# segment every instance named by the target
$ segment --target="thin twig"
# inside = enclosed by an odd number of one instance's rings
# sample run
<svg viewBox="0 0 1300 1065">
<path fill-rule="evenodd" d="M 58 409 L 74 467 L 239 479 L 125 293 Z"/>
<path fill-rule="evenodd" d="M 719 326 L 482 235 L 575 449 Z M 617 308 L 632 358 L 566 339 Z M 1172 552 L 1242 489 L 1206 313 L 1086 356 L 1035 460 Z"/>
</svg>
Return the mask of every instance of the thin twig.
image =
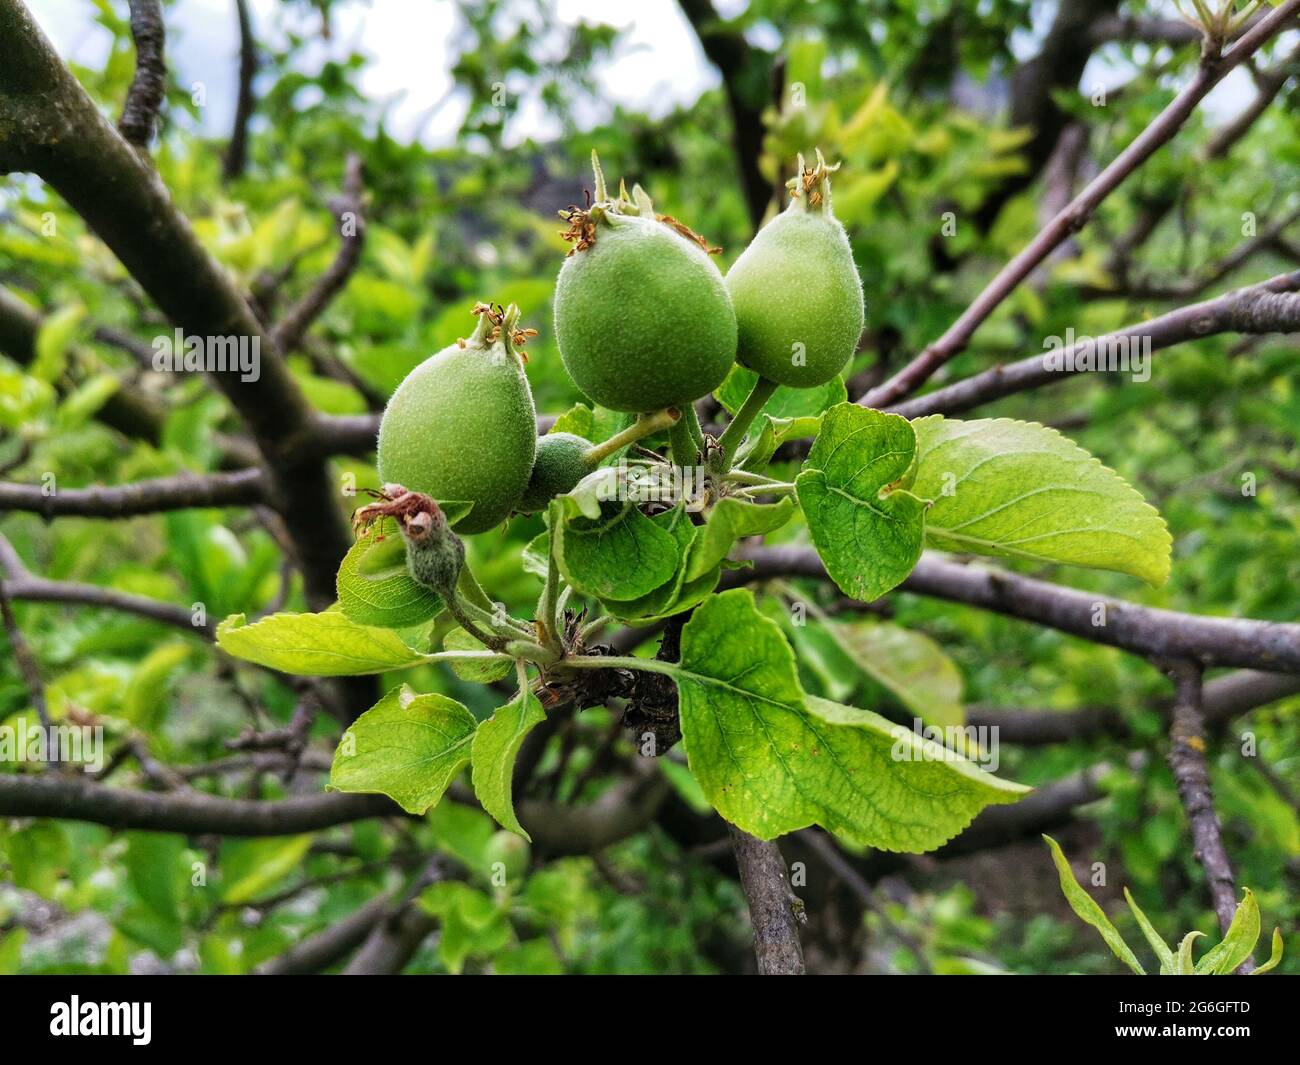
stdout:
<svg viewBox="0 0 1300 1065">
<path fill-rule="evenodd" d="M 965 349 L 977 329 L 1017 287 L 1059 244 L 1084 227 L 1100 203 L 1164 144 L 1174 137 L 1199 103 L 1226 75 L 1285 25 L 1300 9 L 1300 0 L 1286 0 L 1244 35 L 1226 55 L 1205 57 L 1193 78 L 1174 100 L 1024 248 L 1001 270 L 944 334 L 891 378 L 859 399 L 861 406 L 884 408 L 912 394 L 950 359 Z"/>
<path fill-rule="evenodd" d="M 1278 241 L 1284 239 L 1285 231 L 1300 218 L 1300 207 L 1271 224 L 1251 240 L 1240 243 L 1200 275 L 1164 283 L 1143 279 L 1137 279 L 1125 287 L 1122 294 L 1129 299 L 1175 301 L 1195 298 L 1237 270 L 1259 253 L 1275 251 Z"/>
<path fill-rule="evenodd" d="M 136 62 L 134 78 L 128 90 L 118 128 L 124 138 L 139 149 L 146 149 L 152 139 L 166 88 L 166 68 L 164 54 L 165 32 L 160 0 L 130 0 L 130 28 L 136 51 Z"/>
<path fill-rule="evenodd" d="M 1165 666 L 1175 685 L 1176 695 L 1170 734 L 1169 763 L 1181 802 L 1187 815 L 1194 844 L 1194 853 L 1205 872 L 1214 908 L 1221 930 L 1226 933 L 1232 922 L 1236 908 L 1237 894 L 1234 876 L 1222 839 L 1222 827 L 1214 808 L 1206 756 L 1206 746 L 1202 702 L 1202 670 L 1197 663 L 1176 659 Z"/>
<path fill-rule="evenodd" d="M 50 720 L 44 692 L 44 684 L 39 666 L 18 624 L 12 608 L 8 579 L 0 575 L 0 611 L 13 655 L 18 664 L 31 704 L 35 708 L 42 727 L 48 731 Z"/>
<path fill-rule="evenodd" d="M 258 68 L 257 47 L 246 0 L 235 0 L 240 40 L 238 95 L 230 140 L 223 158 L 222 177 L 227 182 L 242 176 L 246 166 L 247 158 L 248 125 L 255 106 L 252 84 Z"/>
<path fill-rule="evenodd" d="M 361 157 L 351 153 L 346 160 L 342 198 L 337 201 L 335 214 L 340 227 L 341 245 L 333 262 L 298 303 L 288 310 L 272 331 L 272 338 L 278 351 L 285 353 L 298 347 L 305 332 L 344 286 L 359 263 L 364 240 L 363 196 L 364 192 Z"/>
<path fill-rule="evenodd" d="M 829 869 L 856 895 L 863 906 L 877 917 L 903 945 L 912 952 L 922 973 L 930 974 L 932 970 L 923 943 L 894 920 L 870 883 L 842 855 L 830 837 L 815 829 L 802 829 L 797 834 L 799 839 L 808 846 Z"/>
<path fill-rule="evenodd" d="M 885 408 L 910 419 L 936 413 L 957 414 L 1008 395 L 1055 383 L 1088 372 L 1086 361 L 1074 362 L 1074 357 L 1091 349 L 1099 359 L 1146 344 L 1152 352 L 1204 337 L 1223 333 L 1262 334 L 1300 331 L 1300 269 L 1199 303 L 1182 307 L 1145 322 L 1135 324 L 1099 338 L 1082 340 L 1069 349 L 1037 355 L 1012 363 L 997 366 L 949 385 Z"/>
</svg>

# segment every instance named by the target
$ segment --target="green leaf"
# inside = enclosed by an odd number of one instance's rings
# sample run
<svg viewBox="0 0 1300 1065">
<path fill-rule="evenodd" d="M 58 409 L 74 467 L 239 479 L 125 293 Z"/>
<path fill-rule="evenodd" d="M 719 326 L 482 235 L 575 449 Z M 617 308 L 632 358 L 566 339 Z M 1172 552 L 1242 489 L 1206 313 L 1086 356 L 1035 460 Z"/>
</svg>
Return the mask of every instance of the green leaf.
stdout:
<svg viewBox="0 0 1300 1065">
<path fill-rule="evenodd" d="M 661 512 L 649 520 L 671 535 L 675 544 L 677 559 L 673 575 L 657 588 L 635 599 L 623 601 L 605 600 L 605 607 L 615 616 L 628 623 L 643 624 L 685 609 L 711 592 L 720 575 L 719 569 L 703 575 L 688 585 L 686 579 L 687 565 L 691 548 L 700 530 L 691 522 L 683 504 L 679 503 L 672 510 Z"/>
<path fill-rule="evenodd" d="M 611 601 L 604 604 L 612 614 L 628 625 L 647 625 L 686 611 L 706 599 L 714 590 L 721 576 L 721 568 L 719 567 L 694 580 L 678 584 L 670 583 L 640 599 L 620 603 Z"/>
<path fill-rule="evenodd" d="M 815 416 L 847 399 L 847 389 L 842 379 L 837 376 L 822 385 L 810 388 L 797 388 L 780 385 L 762 409 L 762 413 L 776 419 Z M 733 366 L 728 376 L 715 393 L 716 398 L 730 414 L 734 415 L 747 399 L 757 379 L 756 373 L 738 364 Z"/>
<path fill-rule="evenodd" d="M 592 440 L 593 414 L 592 409 L 584 404 L 578 403 L 558 416 L 550 431 L 551 433 L 566 432 Z"/>
<path fill-rule="evenodd" d="M 679 688 L 681 721 L 691 768 L 709 802 L 729 821 L 765 840 L 815 823 L 850 840 L 887 850 L 919 852 L 937 847 L 961 831 L 984 805 L 1013 802 L 1029 789 L 994 778 L 960 756 L 874 714 L 805 695 L 798 684 L 792 652 L 774 621 L 759 614 L 750 591 L 740 588 L 709 598 L 683 628 L 681 663 L 672 672 Z"/>
<path fill-rule="evenodd" d="M 388 692 L 375 706 L 360 716 L 346 731 L 336 751 L 329 781 L 334 790 L 358 793 L 386 794 L 410 814 L 423 814 L 440 800 L 445 790 L 469 761 L 477 721 L 465 706 L 440 694 L 419 695 L 405 685 Z"/>
<path fill-rule="evenodd" d="M 301 866 L 313 842 L 311 833 L 297 836 L 248 840 L 224 840 L 220 852 L 220 867 L 222 878 L 221 900 L 228 905 L 237 905 L 254 900 L 274 887 Z"/>
<path fill-rule="evenodd" d="M 788 522 L 794 511 L 794 501 L 787 497 L 774 504 L 762 504 L 734 498 L 724 498 L 711 509 L 704 525 L 700 527 L 692 545 L 685 575 L 687 581 L 694 580 L 720 565 L 739 538 L 763 534 L 776 530 Z"/>
<path fill-rule="evenodd" d="M 1205 936 L 1201 931 L 1192 931 L 1187 934 L 1180 943 L 1175 963 L 1175 975 L 1195 975 L 1192 952 L 1193 944 L 1198 937 Z"/>
<path fill-rule="evenodd" d="M 673 535 L 640 512 L 632 502 L 602 504 L 602 516 L 595 520 L 582 517 L 569 517 L 554 531 L 556 560 L 561 572 L 576 592 L 610 600 L 627 601 L 644 596 L 674 577 L 679 559 L 678 547 Z"/>
<path fill-rule="evenodd" d="M 417 625 L 437 615 L 444 607 L 440 596 L 411 578 L 406 568 L 406 548 L 396 523 L 391 518 L 383 518 L 364 532 L 348 551 L 338 570 L 337 589 L 340 608 L 349 619 L 361 625 L 395 628 Z"/>
<path fill-rule="evenodd" d="M 902 582 L 920 558 L 925 503 L 909 490 L 915 474 L 916 437 L 907 419 L 845 403 L 830 409 L 795 485 L 816 549 L 833 580 L 845 594 L 863 601 L 872 601 Z"/>
<path fill-rule="evenodd" d="M 565 432 L 580 436 L 594 443 L 602 442 L 631 424 L 631 415 L 612 411 L 602 407 L 591 408 L 580 402 L 559 416 L 549 432 L 554 433 Z"/>
<path fill-rule="evenodd" d="M 548 940 L 543 938 L 533 938 L 500 952 L 494 957 L 492 962 L 495 972 L 501 975 L 562 975 L 564 971 L 563 965 L 554 948 Z"/>
<path fill-rule="evenodd" d="M 147 910 L 166 923 L 178 924 L 181 920 L 180 907 L 181 884 L 179 879 L 180 865 L 187 842 L 183 836 L 161 833 L 132 832 L 127 834 L 127 847 L 124 864 L 132 888 Z"/>
<path fill-rule="evenodd" d="M 510 674 L 513 668 L 513 660 L 507 656 L 498 655 L 479 659 L 469 658 L 462 660 L 452 659 L 450 664 L 455 675 L 461 679 L 486 684 L 492 683 Z M 481 642 L 464 630 L 458 627 L 450 630 L 443 639 L 443 648 L 448 651 L 486 652 L 487 648 Z"/>
<path fill-rule="evenodd" d="M 57 381 L 66 370 L 68 350 L 76 337 L 86 310 L 78 303 L 60 309 L 47 316 L 41 323 L 34 344 L 35 356 L 27 371 L 34 377 L 49 383 Z"/>
<path fill-rule="evenodd" d="M 21 970 L 21 963 L 23 947 L 28 934 L 26 928 L 18 926 L 0 935 L 0 976 L 17 975 Z"/>
<path fill-rule="evenodd" d="M 925 635 L 888 622 L 863 621 L 851 624 L 828 622 L 825 627 L 835 641 L 861 670 L 888 690 L 926 723 L 943 727 L 964 725 L 965 714 L 961 699 L 962 677 L 956 665 L 936 642 Z"/>
<path fill-rule="evenodd" d="M 407 667 L 425 661 L 428 657 L 409 647 L 390 629 L 359 625 L 337 610 L 317 614 L 277 613 L 248 625 L 243 614 L 232 615 L 220 623 L 217 634 L 218 645 L 231 655 L 291 674 L 312 676 L 363 675 Z"/>
<path fill-rule="evenodd" d="M 1143 934 L 1158 959 L 1160 975 L 1172 975 L 1175 967 L 1175 958 L 1172 950 L 1160 935 L 1137 904 L 1126 886 L 1123 892 L 1127 902 L 1136 919 Z"/>
<path fill-rule="evenodd" d="M 448 880 L 433 884 L 422 893 L 419 899 L 421 907 L 440 918 L 442 925 L 438 943 L 439 954 L 450 973 L 460 973 L 468 957 L 492 955 L 506 946 L 511 939 L 511 928 L 501 907 L 488 895 L 460 881 Z"/>
<path fill-rule="evenodd" d="M 1042 838 L 1048 843 L 1057 870 L 1063 894 L 1076 915 L 1086 923 L 1097 929 L 1112 952 L 1138 975 L 1145 975 L 1145 970 L 1100 906 L 1079 884 L 1068 862 L 1056 841 L 1045 834 Z"/>
<path fill-rule="evenodd" d="M 735 464 L 738 468 L 754 471 L 760 471 L 765 468 L 779 447 L 789 440 L 815 437 L 820 430 L 822 414 L 787 418 L 774 418 L 762 413 L 758 419 L 748 438 L 738 451 Z"/>
<path fill-rule="evenodd" d="M 56 416 L 57 424 L 60 429 L 66 431 L 77 428 L 94 416 L 111 397 L 119 391 L 122 383 L 115 373 L 100 373 L 79 385 L 60 403 Z"/>
<path fill-rule="evenodd" d="M 1275 927 L 1271 942 L 1271 952 L 1268 961 L 1254 969 L 1250 975 L 1262 975 L 1272 970 L 1281 962 L 1283 955 L 1283 941 L 1280 929 Z"/>
<path fill-rule="evenodd" d="M 1169 577 L 1171 538 L 1162 517 L 1122 478 L 1058 432 L 1038 424 L 1004 419 L 961 421 L 932 416 L 915 421 L 918 456 L 914 492 L 933 501 L 926 518 L 926 540 L 931 546 L 953 551 L 1069 564 L 1128 573 L 1159 586 Z"/>
<path fill-rule="evenodd" d="M 187 642 L 177 641 L 158 645 L 137 665 L 122 695 L 122 715 L 136 727 L 151 732 L 161 723 L 169 704 L 166 694 L 166 684 L 173 671 L 190 656 L 192 648 Z"/>
<path fill-rule="evenodd" d="M 530 690 L 524 688 L 512 700 L 496 710 L 492 717 L 479 726 L 472 744 L 472 782 L 474 790 L 483 808 L 505 828 L 531 841 L 530 837 L 519 823 L 513 807 L 512 792 L 512 775 L 517 755 L 527 734 L 546 717 L 540 703 Z"/>
<path fill-rule="evenodd" d="M 1208 951 L 1196 965 L 1195 970 L 1196 974 L 1231 975 L 1252 953 L 1261 933 L 1261 918 L 1258 904 L 1253 893 L 1249 888 L 1245 888 L 1243 900 L 1236 907 L 1233 919 L 1222 941 Z"/>
<path fill-rule="evenodd" d="M 523 570 L 545 580 L 549 566 L 549 556 L 550 546 L 549 532 L 544 531 L 532 539 L 524 548 L 521 555 L 521 563 Z"/>
</svg>

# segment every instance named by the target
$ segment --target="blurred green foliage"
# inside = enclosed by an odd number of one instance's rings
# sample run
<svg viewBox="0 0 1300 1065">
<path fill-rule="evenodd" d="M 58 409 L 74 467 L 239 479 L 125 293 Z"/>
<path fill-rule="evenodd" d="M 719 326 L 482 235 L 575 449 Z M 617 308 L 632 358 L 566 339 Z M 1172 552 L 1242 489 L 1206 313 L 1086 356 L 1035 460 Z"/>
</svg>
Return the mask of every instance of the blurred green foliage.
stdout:
<svg viewBox="0 0 1300 1065">
<path fill-rule="evenodd" d="M 341 184 L 347 152 L 363 157 L 369 218 L 362 264 L 291 364 L 311 403 L 330 414 L 365 412 L 424 357 L 469 331 L 475 301 L 517 302 L 539 334 L 526 349 L 539 412 L 560 413 L 582 399 L 563 373 L 548 317 L 563 244 L 556 209 L 582 201 L 588 155 L 597 147 L 609 173 L 641 181 L 660 205 L 736 257 L 751 233 L 721 88 L 658 119 L 602 103 L 593 71 L 619 44 L 609 26 L 562 26 L 541 0 L 461 3 L 453 78 L 466 114 L 454 142 L 437 148 L 396 140 L 357 85 L 369 58 L 314 62 L 309 35 L 263 51 L 247 174 L 223 185 L 220 140 L 203 135 L 189 91 L 173 83 L 155 158 L 159 174 L 207 247 L 274 318 L 327 267 L 337 250 L 328 201 Z M 471 869 L 469 881 L 427 889 L 420 904 L 443 923 L 411 965 L 417 971 L 715 972 L 747 953 L 743 899 L 719 863 L 654 828 L 596 857 L 524 862 L 499 885 L 484 877 L 500 834 L 483 814 L 445 802 L 420 822 L 363 822 L 310 837 L 218 842 L 52 821 L 0 821 L 0 972 L 115 972 L 166 964 L 188 971 L 247 972 L 400 882 L 420 853 L 436 846 Z M 859 383 L 880 358 L 900 362 L 938 336 L 1042 221 L 1040 185 L 1011 199 L 987 230 L 970 219 L 1001 181 L 1022 171 L 1027 133 L 953 102 L 954 82 L 994 88 L 1042 29 L 1029 3 L 1012 0 L 754 0 L 728 29 L 773 46 L 761 61 L 783 60 L 783 96 L 766 102 L 761 173 L 777 185 L 812 145 L 843 164 L 834 194 L 865 283 L 869 340 L 846 376 Z M 1150 385 L 1082 378 L 996 403 L 989 412 L 1068 425 L 1073 438 L 1143 491 L 1167 518 L 1176 544 L 1172 579 L 1158 591 L 1114 575 L 1051 570 L 1052 579 L 1173 609 L 1291 621 L 1300 613 L 1300 502 L 1294 469 L 1300 425 L 1300 378 L 1292 338 L 1220 336 L 1159 353 Z M 239 433 L 229 408 L 199 380 L 154 375 L 94 332 L 109 326 L 147 343 L 170 328 L 79 218 L 39 183 L 13 177 L 0 187 L 0 279 L 45 316 L 37 361 L 26 369 L 0 357 L 0 461 L 9 480 L 34 482 L 51 470 L 64 487 L 219 468 L 219 434 Z M 1001 617 L 900 594 L 893 620 L 936 639 L 962 672 L 965 702 L 1064 710 L 1085 705 L 1116 706 L 1152 752 L 1141 770 L 1116 770 L 1070 842 L 1111 867 L 1106 907 L 1131 942 L 1137 930 L 1113 895 L 1124 882 L 1165 937 L 1215 926 L 1151 707 L 1168 686 L 1156 669 L 1125 654 Z M 1196 153 L 1210 133 L 1201 113 L 1102 209 L 1071 250 L 1009 298 L 946 373 L 946 380 L 1040 350 L 1047 334 L 1098 334 L 1164 309 L 1113 287 L 1106 259 L 1145 202 L 1172 189 L 1177 207 L 1140 253 L 1135 275 L 1165 282 L 1199 276 L 1240 243 L 1247 214 L 1260 228 L 1298 205 L 1300 138 L 1291 88 L 1228 155 L 1206 161 Z M 224 757 L 240 729 L 286 724 L 296 704 L 292 690 L 154 622 L 104 611 L 18 603 L 17 614 L 43 668 L 52 716 L 95 716 L 110 749 L 139 738 L 161 762 L 193 766 Z M 305 605 L 296 579 L 286 590 L 274 531 L 245 509 L 105 521 L 6 514 L 0 529 L 35 573 L 207 608 L 209 618 Z M 845 933 L 848 967 L 914 972 L 918 964 L 896 927 L 922 944 L 937 971 L 1114 972 L 1118 965 L 1063 906 L 1042 853 L 1039 883 L 1022 885 L 1027 903 L 1000 897 L 973 863 L 905 868 L 896 895 Z M 1253 887 L 1268 927 L 1300 920 L 1300 700 L 1290 698 L 1235 721 L 1211 741 L 1213 784 L 1239 883 Z M 1089 132 L 1089 159 L 1110 160 L 1189 77 L 1196 51 L 1116 42 L 1105 54 L 1130 80 L 1101 107 L 1069 92 L 1057 98 Z M 543 794 L 588 801 L 609 786 L 611 765 L 631 751 L 604 708 L 582 713 L 537 769 Z M 470 551 L 488 594 L 526 612 L 539 587 L 519 558 L 542 524 L 531 517 Z M 1001 749 L 1003 776 L 1039 785 L 1104 759 L 1122 766 L 1133 741 L 1101 737 L 1048 748 Z M 95 17 L 114 40 L 107 64 L 75 73 L 109 114 L 116 110 L 134 71 L 123 6 L 100 2 Z M 158 396 L 168 411 L 159 445 L 124 439 L 93 418 L 114 387 Z M 903 720 L 911 715 L 885 690 L 827 660 L 803 661 L 806 688 L 836 699 L 855 692 Z M 271 799 L 317 786 L 266 773 L 196 777 L 193 786 L 232 796 Z M 494 695 L 424 666 L 382 681 L 447 692 L 486 717 Z M 563 135 L 541 143 L 507 138 L 523 91 L 538 93 Z M 0 659 L 0 724 L 34 717 L 9 654 Z M 1240 284 L 1296 267 L 1275 247 L 1231 275 Z M 366 460 L 337 460 L 362 488 L 378 484 Z M 333 746 L 332 722 L 320 719 L 315 741 Z M 1281 969 L 1300 973 L 1300 949 L 1290 948 Z M 688 809 L 693 781 L 674 767 Z M 764 78 L 740 91 L 771 95 Z"/>
</svg>

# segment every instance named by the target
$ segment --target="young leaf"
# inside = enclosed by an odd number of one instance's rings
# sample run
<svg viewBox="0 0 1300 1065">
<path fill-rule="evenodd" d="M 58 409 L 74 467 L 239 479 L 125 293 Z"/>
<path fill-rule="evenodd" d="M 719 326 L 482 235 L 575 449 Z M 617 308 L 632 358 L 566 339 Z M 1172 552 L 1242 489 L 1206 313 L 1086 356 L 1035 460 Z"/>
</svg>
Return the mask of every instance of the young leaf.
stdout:
<svg viewBox="0 0 1300 1065">
<path fill-rule="evenodd" d="M 549 562 L 549 532 L 544 531 L 532 539 L 524 548 L 521 555 L 521 565 L 524 571 L 545 579 L 547 574 Z"/>
<path fill-rule="evenodd" d="M 1029 789 L 993 777 L 957 755 L 878 715 L 805 695 L 798 684 L 792 652 L 774 621 L 759 614 L 750 591 L 738 588 L 709 598 L 683 628 L 681 663 L 674 673 L 690 766 L 706 796 L 723 817 L 759 838 L 769 839 L 815 823 L 849 839 L 885 850 L 919 852 L 937 847 L 961 831 L 984 805 L 1014 802 Z"/>
<path fill-rule="evenodd" d="M 906 419 L 845 403 L 830 409 L 795 485 L 816 548 L 833 580 L 845 594 L 863 601 L 872 601 L 899 584 L 913 569 L 920 556 L 925 503 L 909 490 L 915 473 L 915 434 Z"/>
<path fill-rule="evenodd" d="M 220 856 L 222 880 L 221 901 L 231 906 L 250 901 L 267 892 L 302 866 L 314 838 L 310 833 L 298 836 L 243 840 L 229 839 L 222 841 Z"/>
<path fill-rule="evenodd" d="M 519 823 L 513 807 L 512 792 L 512 773 L 519 750 L 527 734 L 546 717 L 541 705 L 531 691 L 525 688 L 510 701 L 495 711 L 492 717 L 479 726 L 472 744 L 472 782 L 474 790 L 483 808 L 505 828 L 531 841 L 528 834 Z"/>
<path fill-rule="evenodd" d="M 444 605 L 438 595 L 409 576 L 406 566 L 406 547 L 395 522 L 386 517 L 366 530 L 347 553 L 340 565 L 336 584 L 341 611 L 350 619 L 362 625 L 397 628 L 420 624 L 439 613 Z"/>
<path fill-rule="evenodd" d="M 555 537 L 556 560 L 561 572 L 576 592 L 610 600 L 633 600 L 649 593 L 674 577 L 679 561 L 679 548 L 673 536 L 639 511 L 633 502 L 604 504 L 600 519 L 568 518 L 552 533 Z"/>
<path fill-rule="evenodd" d="M 1272 936 L 1270 957 L 1267 961 L 1252 971 L 1250 975 L 1261 975 L 1272 970 L 1281 962 L 1283 955 L 1283 941 L 1280 929 L 1275 928 Z"/>
<path fill-rule="evenodd" d="M 422 814 L 439 801 L 449 784 L 469 762 L 477 721 L 465 706 L 440 694 L 418 695 L 405 685 L 388 692 L 375 706 L 360 716 L 345 733 L 335 753 L 330 776 L 331 787 L 342 792 L 386 794 L 410 814 Z"/>
<path fill-rule="evenodd" d="M 447 969 L 454 974 L 461 972 L 467 959 L 472 956 L 490 956 L 505 947 L 512 939 L 512 930 L 500 903 L 481 891 L 459 881 L 450 880 L 433 884 L 420 895 L 419 904 L 430 913 L 440 917 L 441 927 L 438 945 L 439 955 Z"/>
<path fill-rule="evenodd" d="M 734 498 L 723 498 L 712 508 L 704 525 L 699 528 L 690 551 L 684 580 L 690 581 L 702 576 L 721 564 L 738 539 L 748 536 L 765 534 L 781 527 L 789 520 L 794 511 L 794 502 L 788 497 L 772 504 L 761 504 Z"/>
<path fill-rule="evenodd" d="M 1180 943 L 1175 963 L 1175 975 L 1195 975 L 1192 950 L 1195 940 L 1199 937 L 1203 937 L 1204 933 L 1197 931 L 1192 931 L 1187 934 Z"/>
<path fill-rule="evenodd" d="M 815 416 L 847 399 L 847 389 L 842 379 L 837 376 L 822 385 L 811 388 L 798 388 L 780 385 L 761 411 L 772 418 L 790 418 Z M 716 398 L 732 416 L 739 410 L 751 392 L 757 379 L 755 372 L 737 364 L 733 366 L 727 377 L 715 393 Z"/>
<path fill-rule="evenodd" d="M 1086 923 L 1097 929 L 1113 954 L 1127 965 L 1138 975 L 1146 975 L 1145 970 L 1100 906 L 1079 884 L 1068 862 L 1056 841 L 1045 834 L 1043 838 L 1049 846 L 1057 869 L 1063 894 L 1076 915 Z"/>
<path fill-rule="evenodd" d="M 822 414 L 785 418 L 776 418 L 761 413 L 746 440 L 738 450 L 734 466 L 757 473 L 765 468 L 779 447 L 788 440 L 815 437 L 820 428 Z"/>
<path fill-rule="evenodd" d="M 1127 902 L 1136 919 L 1143 934 L 1158 959 L 1160 975 L 1172 975 L 1175 967 L 1175 958 L 1172 950 L 1152 925 L 1131 895 L 1129 889 L 1125 886 L 1124 893 Z"/>
<path fill-rule="evenodd" d="M 861 670 L 888 690 L 927 724 L 942 726 L 959 726 L 965 723 L 965 714 L 961 699 L 962 677 L 956 665 L 936 642 L 923 634 L 891 623 L 865 621 L 849 624 L 829 622 L 825 626 L 836 642 Z"/>
<path fill-rule="evenodd" d="M 508 656 L 501 655 L 492 657 L 457 659 L 450 660 L 451 667 L 456 676 L 463 680 L 486 684 L 494 682 L 507 676 L 513 670 L 513 662 Z M 483 652 L 487 651 L 483 644 L 463 629 L 457 627 L 449 631 L 443 639 L 443 647 L 445 651 Z"/>
<path fill-rule="evenodd" d="M 1253 952 L 1261 931 L 1261 918 L 1258 904 L 1252 891 L 1246 887 L 1243 900 L 1237 905 L 1232 922 L 1222 941 L 1208 951 L 1196 965 L 1195 970 L 1196 974 L 1231 975 Z"/>
<path fill-rule="evenodd" d="M 1160 514 L 1117 474 L 1056 431 L 1037 424 L 1004 419 L 960 421 L 931 416 L 914 421 L 917 444 L 917 471 L 912 491 L 933 501 L 925 520 L 927 544 L 946 550 L 1068 564 L 1127 573 L 1159 586 L 1169 577 L 1171 537 Z"/>
<path fill-rule="evenodd" d="M 426 660 L 426 656 L 408 646 L 390 629 L 360 625 L 334 610 L 318 614 L 278 613 L 248 625 L 243 614 L 232 615 L 220 623 L 217 633 L 217 645 L 233 656 L 288 673 L 307 676 L 364 675 L 407 667 Z"/>
<path fill-rule="evenodd" d="M 78 303 L 62 308 L 48 315 L 41 324 L 37 333 L 34 345 L 35 356 L 27 371 L 35 378 L 52 383 L 61 377 L 66 367 L 68 351 L 77 335 L 87 309 Z"/>
<path fill-rule="evenodd" d="M 657 526 L 670 534 L 676 546 L 677 564 L 673 575 L 657 588 L 642 596 L 627 601 L 607 600 L 604 605 L 614 616 L 629 623 L 646 623 L 687 607 L 678 605 L 683 598 L 689 599 L 688 606 L 713 590 L 720 572 L 715 567 L 711 581 L 699 578 L 689 587 L 685 579 L 692 545 L 700 531 L 691 521 L 684 505 L 680 503 L 671 510 L 662 512 L 649 519 Z"/>
<path fill-rule="evenodd" d="M 796 624 L 794 619 L 787 616 L 788 609 L 784 603 L 777 606 L 778 613 L 765 608 L 765 613 L 777 621 L 795 651 L 801 679 L 804 673 L 812 674 L 818 685 L 816 692 L 836 702 L 847 703 L 863 683 L 863 671 L 829 632 L 827 626 L 819 624 Z"/>
</svg>

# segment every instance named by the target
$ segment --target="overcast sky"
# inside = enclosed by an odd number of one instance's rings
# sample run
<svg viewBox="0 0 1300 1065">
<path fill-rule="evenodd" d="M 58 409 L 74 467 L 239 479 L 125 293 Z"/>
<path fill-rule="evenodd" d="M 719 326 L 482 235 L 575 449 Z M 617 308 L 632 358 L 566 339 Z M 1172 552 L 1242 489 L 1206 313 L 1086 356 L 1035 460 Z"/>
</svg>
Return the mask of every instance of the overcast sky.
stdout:
<svg viewBox="0 0 1300 1065">
<path fill-rule="evenodd" d="M 361 77 L 361 88 L 378 107 L 387 107 L 389 132 L 403 140 L 419 133 L 426 144 L 444 144 L 454 136 L 467 104 L 454 95 L 448 99 L 456 7 L 450 0 L 377 0 L 343 5 L 333 16 L 333 40 L 320 41 L 316 15 L 284 11 L 276 0 L 249 0 L 258 37 L 277 41 L 288 24 L 317 40 L 305 68 L 315 70 L 326 57 L 342 58 L 355 50 L 373 58 Z M 561 22 L 607 22 L 625 30 L 613 57 L 595 71 L 603 100 L 658 115 L 689 102 L 719 81 L 674 0 L 638 0 L 616 4 L 607 0 L 553 0 Z M 184 84 L 203 82 L 208 97 L 203 126 L 216 134 L 229 128 L 236 95 L 238 41 L 234 0 L 184 0 L 167 8 L 168 62 Z M 94 23 L 94 5 L 88 0 L 26 0 L 63 57 L 91 67 L 103 64 L 110 36 Z M 1250 93 L 1249 75 L 1238 69 L 1202 105 L 1219 121 L 1240 107 Z M 526 100 L 507 133 L 509 142 L 551 136 L 556 130 L 538 102 Z M 1123 83 L 1127 72 L 1094 59 L 1085 73 L 1084 85 Z M 718 0 L 715 5 L 728 16 L 744 8 L 744 0 Z M 1036 42 L 1028 34 L 1013 42 L 1020 53 L 1032 53 Z M 776 32 L 754 31 L 759 44 L 774 45 Z M 605 116 L 597 111 L 588 117 L 593 124 Z M 1051 15 L 1052 5 L 1038 5 L 1043 14 Z M 125 15 L 126 0 L 114 0 Z"/>
<path fill-rule="evenodd" d="M 425 120 L 453 88 L 450 76 L 456 9 L 451 0 L 375 0 L 341 6 L 332 19 L 333 40 L 315 45 L 308 68 L 329 57 L 342 58 L 354 50 L 374 58 L 361 77 L 361 88 L 375 104 L 389 106 L 390 129 L 396 136 L 408 136 L 423 126 L 423 140 L 443 144 L 454 135 L 467 104 L 454 98 Z M 625 29 L 614 58 L 597 72 L 602 95 L 612 103 L 624 103 L 658 115 L 689 102 L 718 81 L 674 0 L 642 0 L 622 5 L 603 0 L 556 0 L 557 15 L 564 23 L 603 22 Z M 185 84 L 204 82 L 210 107 L 203 117 L 213 132 L 229 128 L 236 94 L 238 39 L 234 0 L 186 0 L 167 9 L 168 62 Z M 90 67 L 102 64 L 109 48 L 109 34 L 96 25 L 90 0 L 26 0 L 39 22 L 64 57 Z M 312 36 L 320 24 L 314 15 L 285 12 L 275 0 L 249 0 L 256 31 L 261 38 L 279 40 L 286 24 Z M 540 107 L 525 107 L 516 121 L 513 140 L 550 133 Z"/>
</svg>

